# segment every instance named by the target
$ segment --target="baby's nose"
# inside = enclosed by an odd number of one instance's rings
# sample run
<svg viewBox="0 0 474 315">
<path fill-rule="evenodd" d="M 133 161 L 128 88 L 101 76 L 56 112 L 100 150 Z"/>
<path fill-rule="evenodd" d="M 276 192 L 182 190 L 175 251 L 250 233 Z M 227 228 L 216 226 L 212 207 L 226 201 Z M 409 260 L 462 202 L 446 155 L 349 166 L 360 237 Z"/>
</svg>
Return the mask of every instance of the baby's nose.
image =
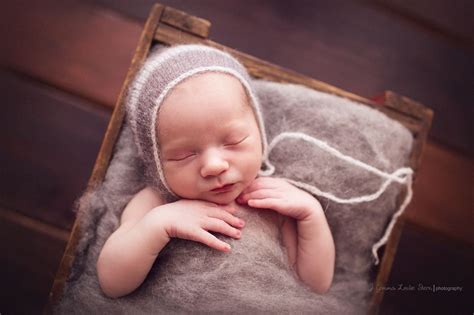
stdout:
<svg viewBox="0 0 474 315">
<path fill-rule="evenodd" d="M 213 153 L 215 154 L 207 154 L 204 158 L 203 164 L 201 168 L 201 176 L 204 177 L 213 176 L 217 176 L 226 171 L 229 167 L 229 163 L 217 153 Z"/>
</svg>

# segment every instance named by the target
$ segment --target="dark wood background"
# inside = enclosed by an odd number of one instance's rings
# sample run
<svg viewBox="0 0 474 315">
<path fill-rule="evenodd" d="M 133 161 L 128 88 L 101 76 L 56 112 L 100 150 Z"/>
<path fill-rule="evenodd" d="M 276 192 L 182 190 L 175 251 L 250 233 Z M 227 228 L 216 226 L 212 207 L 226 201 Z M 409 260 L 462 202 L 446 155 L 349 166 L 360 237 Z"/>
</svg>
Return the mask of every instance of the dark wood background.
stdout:
<svg viewBox="0 0 474 315">
<path fill-rule="evenodd" d="M 433 127 L 415 187 L 415 196 L 407 212 L 409 222 L 404 231 L 390 280 L 390 286 L 460 286 L 463 292 L 387 291 L 382 306 L 382 314 L 416 313 L 472 313 L 474 305 L 467 297 L 472 296 L 473 274 L 473 147 L 472 134 L 473 108 L 474 2 L 468 0 L 448 1 L 439 0 L 299 1 L 178 0 L 160 2 L 210 20 L 213 24 L 210 36 L 213 40 L 368 98 L 389 89 L 421 102 L 435 110 Z M 0 120 L 0 314 L 24 314 L 40 313 L 45 303 L 74 219 L 73 203 L 81 195 L 93 166 L 106 126 L 139 37 L 141 29 L 153 2 L 149 0 L 106 0 L 90 1 L 54 0 L 32 1 L 5 1 L 0 12 L 2 47 L 0 51 L 0 77 L 3 99 Z"/>
</svg>

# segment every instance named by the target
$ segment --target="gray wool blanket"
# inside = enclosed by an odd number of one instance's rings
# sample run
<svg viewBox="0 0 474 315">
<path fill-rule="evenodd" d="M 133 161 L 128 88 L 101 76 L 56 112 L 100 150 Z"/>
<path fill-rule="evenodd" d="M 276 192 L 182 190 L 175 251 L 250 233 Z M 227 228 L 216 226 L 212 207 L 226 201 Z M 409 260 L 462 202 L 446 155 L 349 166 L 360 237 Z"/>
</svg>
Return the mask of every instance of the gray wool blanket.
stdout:
<svg viewBox="0 0 474 315">
<path fill-rule="evenodd" d="M 330 291 L 324 295 L 315 294 L 295 277 L 288 263 L 285 249 L 280 241 L 280 234 L 275 222 L 276 212 L 244 208 L 237 214 L 248 222 L 239 241 L 216 234 L 232 246 L 231 253 L 219 252 L 195 242 L 174 238 L 161 252 L 145 281 L 137 290 L 122 298 L 110 299 L 100 291 L 96 270 L 96 262 L 101 249 L 107 238 L 118 226 L 121 212 L 133 195 L 144 187 L 143 168 L 129 126 L 124 124 L 104 182 L 94 190 L 85 194 L 77 203 L 82 235 L 75 254 L 75 260 L 61 300 L 54 313 L 62 314 L 86 314 L 219 313 L 297 313 L 320 314 L 365 314 L 371 293 L 371 271 L 373 267 L 372 245 L 381 238 L 392 214 L 396 211 L 396 196 L 406 188 L 398 183 L 391 183 L 385 192 L 376 200 L 355 204 L 341 204 L 319 197 L 335 240 L 336 252 L 335 276 Z M 269 141 L 282 132 L 289 131 L 302 132 L 324 141 L 345 154 L 390 173 L 407 164 L 413 136 L 406 128 L 377 111 L 343 98 L 319 92 L 301 86 L 255 81 L 255 88 L 261 104 Z M 344 198 L 374 193 L 380 186 L 384 179 L 353 166 L 310 144 L 296 139 L 283 140 L 268 156 L 276 168 L 274 176 L 288 178 L 310 184 Z"/>
</svg>

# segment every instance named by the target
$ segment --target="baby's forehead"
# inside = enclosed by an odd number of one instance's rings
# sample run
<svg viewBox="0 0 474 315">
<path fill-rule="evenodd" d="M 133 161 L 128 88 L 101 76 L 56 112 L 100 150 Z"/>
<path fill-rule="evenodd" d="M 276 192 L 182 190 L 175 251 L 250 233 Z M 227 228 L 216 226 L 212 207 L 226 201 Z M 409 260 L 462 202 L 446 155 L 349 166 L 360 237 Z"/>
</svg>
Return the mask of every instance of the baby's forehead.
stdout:
<svg viewBox="0 0 474 315">
<path fill-rule="evenodd" d="M 198 75 L 191 77 L 180 83 L 166 98 L 163 102 L 157 114 L 157 118 L 156 131 L 159 133 L 163 132 L 167 133 L 184 128 L 197 125 L 203 127 L 218 124 L 225 124 L 231 120 L 254 120 L 255 116 L 248 96 L 246 90 L 238 78 L 228 74 L 220 73 L 205 73 L 207 74 Z"/>
<path fill-rule="evenodd" d="M 175 87 L 170 93 L 170 95 L 176 93 L 189 93 L 190 95 L 194 95 L 197 93 L 209 93 L 214 91 L 218 89 L 223 89 L 228 91 L 232 91 L 239 92 L 241 96 L 248 96 L 242 83 L 238 78 L 233 75 L 227 73 L 221 72 L 207 72 L 205 73 L 200 73 L 187 78 L 175 86 Z"/>
<path fill-rule="evenodd" d="M 174 110 L 180 112 L 180 106 L 184 108 L 198 106 L 210 102 L 216 99 L 220 100 L 224 103 L 231 102 L 236 108 L 244 110 L 250 108 L 250 99 L 245 87 L 238 78 L 230 74 L 218 72 L 209 72 L 195 75 L 185 79 L 174 87 L 166 96 L 162 104 L 159 112 L 164 111 L 170 111 Z M 220 108 L 209 108 L 205 106 L 200 106 L 201 110 L 217 110 Z"/>
</svg>

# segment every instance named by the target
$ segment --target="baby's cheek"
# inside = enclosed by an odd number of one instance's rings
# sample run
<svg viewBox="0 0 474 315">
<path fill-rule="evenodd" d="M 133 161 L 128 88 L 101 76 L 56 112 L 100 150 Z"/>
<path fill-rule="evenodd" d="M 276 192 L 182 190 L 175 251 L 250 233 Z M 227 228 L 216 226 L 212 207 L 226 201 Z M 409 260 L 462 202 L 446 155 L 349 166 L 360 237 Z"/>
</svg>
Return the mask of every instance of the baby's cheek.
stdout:
<svg viewBox="0 0 474 315">
<path fill-rule="evenodd" d="M 255 152 L 250 152 L 247 156 L 244 166 L 246 174 L 246 177 L 251 181 L 256 177 L 261 167 L 262 163 L 262 159 L 261 154 L 257 151 L 253 151 Z"/>
<path fill-rule="evenodd" d="M 172 191 L 177 195 L 183 198 L 190 198 L 194 197 L 195 190 L 193 182 L 193 177 L 190 173 L 187 167 L 173 167 L 167 166 L 169 167 L 164 167 L 164 173 L 167 184 Z"/>
</svg>

